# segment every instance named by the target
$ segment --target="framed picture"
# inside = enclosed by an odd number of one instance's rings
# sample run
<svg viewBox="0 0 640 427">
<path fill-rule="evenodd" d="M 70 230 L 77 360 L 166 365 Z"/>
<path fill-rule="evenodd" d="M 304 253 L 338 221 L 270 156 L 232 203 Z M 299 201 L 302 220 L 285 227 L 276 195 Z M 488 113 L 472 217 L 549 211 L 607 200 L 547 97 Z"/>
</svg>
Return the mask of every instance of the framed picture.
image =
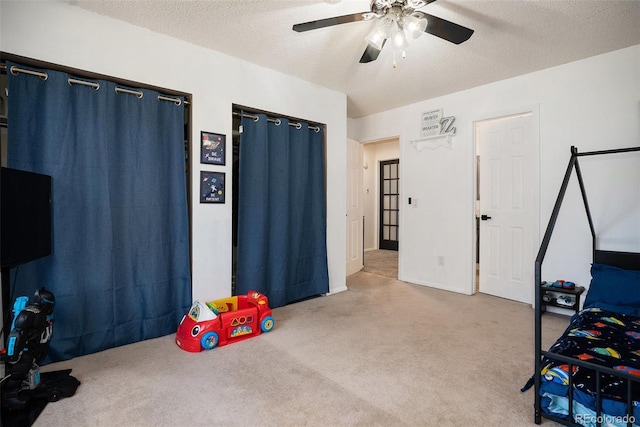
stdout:
<svg viewBox="0 0 640 427">
<path fill-rule="evenodd" d="M 225 203 L 225 173 L 221 172 L 200 171 L 200 203 Z"/>
<path fill-rule="evenodd" d="M 209 132 L 201 131 L 201 163 L 208 164 L 225 165 L 226 139 L 225 135 L 218 134 Z"/>
</svg>

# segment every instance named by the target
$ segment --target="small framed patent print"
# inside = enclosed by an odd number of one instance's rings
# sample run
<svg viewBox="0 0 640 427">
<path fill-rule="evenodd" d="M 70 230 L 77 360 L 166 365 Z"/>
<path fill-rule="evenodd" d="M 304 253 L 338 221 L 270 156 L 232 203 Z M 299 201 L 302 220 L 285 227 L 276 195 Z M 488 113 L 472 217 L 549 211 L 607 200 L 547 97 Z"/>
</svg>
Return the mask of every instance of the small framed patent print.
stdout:
<svg viewBox="0 0 640 427">
<path fill-rule="evenodd" d="M 200 203 L 225 203 L 225 173 L 221 172 L 200 171 Z"/>
<path fill-rule="evenodd" d="M 201 163 L 208 164 L 225 165 L 226 139 L 225 135 L 218 134 L 209 132 L 201 131 Z"/>
</svg>

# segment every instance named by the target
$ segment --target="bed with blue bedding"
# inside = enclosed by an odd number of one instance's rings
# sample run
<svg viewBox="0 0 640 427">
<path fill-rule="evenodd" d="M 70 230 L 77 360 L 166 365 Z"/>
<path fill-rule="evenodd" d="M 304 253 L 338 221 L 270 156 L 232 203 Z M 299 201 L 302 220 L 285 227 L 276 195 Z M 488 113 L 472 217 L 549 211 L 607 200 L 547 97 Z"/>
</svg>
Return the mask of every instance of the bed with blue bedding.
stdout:
<svg viewBox="0 0 640 427">
<path fill-rule="evenodd" d="M 640 146 L 578 153 L 578 148 L 572 146 L 570 159 L 548 225 L 535 261 L 535 326 L 535 351 L 534 374 L 523 390 L 535 385 L 534 422 L 540 424 L 543 417 L 568 426 L 606 427 L 613 426 L 640 427 L 640 251 L 623 252 L 599 249 L 597 234 L 592 219 L 578 157 L 640 152 Z M 591 270 L 592 277 L 582 310 L 572 316 L 569 327 L 548 350 L 542 350 L 542 266 L 571 176 L 575 170 L 592 238 L 593 256 Z M 637 241 L 628 241 L 625 246 L 639 246 Z"/>
<path fill-rule="evenodd" d="M 640 271 L 624 269 L 609 265 L 594 263 L 591 268 L 592 281 L 582 310 L 573 316 L 567 329 L 545 353 L 541 364 L 539 394 L 541 415 L 567 425 L 600 426 L 631 426 L 640 425 Z"/>
</svg>

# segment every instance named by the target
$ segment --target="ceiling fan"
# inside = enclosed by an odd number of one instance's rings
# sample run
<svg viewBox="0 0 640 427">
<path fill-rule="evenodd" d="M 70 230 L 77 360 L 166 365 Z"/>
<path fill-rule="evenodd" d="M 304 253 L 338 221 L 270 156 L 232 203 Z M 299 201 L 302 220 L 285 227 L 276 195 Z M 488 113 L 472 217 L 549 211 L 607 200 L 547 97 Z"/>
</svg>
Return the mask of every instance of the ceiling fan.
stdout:
<svg viewBox="0 0 640 427">
<path fill-rule="evenodd" d="M 302 32 L 352 22 L 377 20 L 373 29 L 365 39 L 368 44 L 359 62 L 366 63 L 376 60 L 387 40 L 392 40 L 394 52 L 401 51 L 404 59 L 404 50 L 408 45 L 408 38 L 416 39 L 424 32 L 434 35 L 455 44 L 459 44 L 469 39 L 474 31 L 468 28 L 418 10 L 416 10 L 437 0 L 371 0 L 371 11 L 339 16 L 293 25 L 293 31 Z"/>
</svg>

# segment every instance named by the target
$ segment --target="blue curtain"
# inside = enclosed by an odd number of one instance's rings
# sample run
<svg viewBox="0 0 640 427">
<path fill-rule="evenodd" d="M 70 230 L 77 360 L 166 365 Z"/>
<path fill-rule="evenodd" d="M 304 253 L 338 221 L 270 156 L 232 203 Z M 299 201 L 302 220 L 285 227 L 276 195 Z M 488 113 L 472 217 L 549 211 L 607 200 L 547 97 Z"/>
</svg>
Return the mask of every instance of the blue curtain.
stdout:
<svg viewBox="0 0 640 427">
<path fill-rule="evenodd" d="M 47 81 L 31 75 L 9 73 L 8 167 L 52 175 L 52 255 L 20 266 L 11 272 L 13 297 L 23 295 L 31 297 L 36 289 L 43 286 L 53 292 L 56 299 L 54 328 L 47 361 L 57 361 L 175 332 L 178 323 L 191 304 L 191 287 L 183 125 L 184 105 L 158 100 L 158 92 L 142 89 L 143 97 L 117 92 L 115 83 L 99 80 L 100 89 L 68 83 L 69 74 L 47 70 Z"/>
<path fill-rule="evenodd" d="M 253 289 L 263 292 L 269 298 L 270 306 L 277 307 L 308 297 L 329 292 L 327 262 L 326 233 L 325 186 L 323 132 L 310 129 L 308 124 L 302 123 L 300 128 L 288 125 L 288 119 L 280 119 L 280 124 L 268 122 L 266 115 L 258 115 L 258 120 L 243 116 L 239 163 L 237 293 L 241 294 Z"/>
</svg>

